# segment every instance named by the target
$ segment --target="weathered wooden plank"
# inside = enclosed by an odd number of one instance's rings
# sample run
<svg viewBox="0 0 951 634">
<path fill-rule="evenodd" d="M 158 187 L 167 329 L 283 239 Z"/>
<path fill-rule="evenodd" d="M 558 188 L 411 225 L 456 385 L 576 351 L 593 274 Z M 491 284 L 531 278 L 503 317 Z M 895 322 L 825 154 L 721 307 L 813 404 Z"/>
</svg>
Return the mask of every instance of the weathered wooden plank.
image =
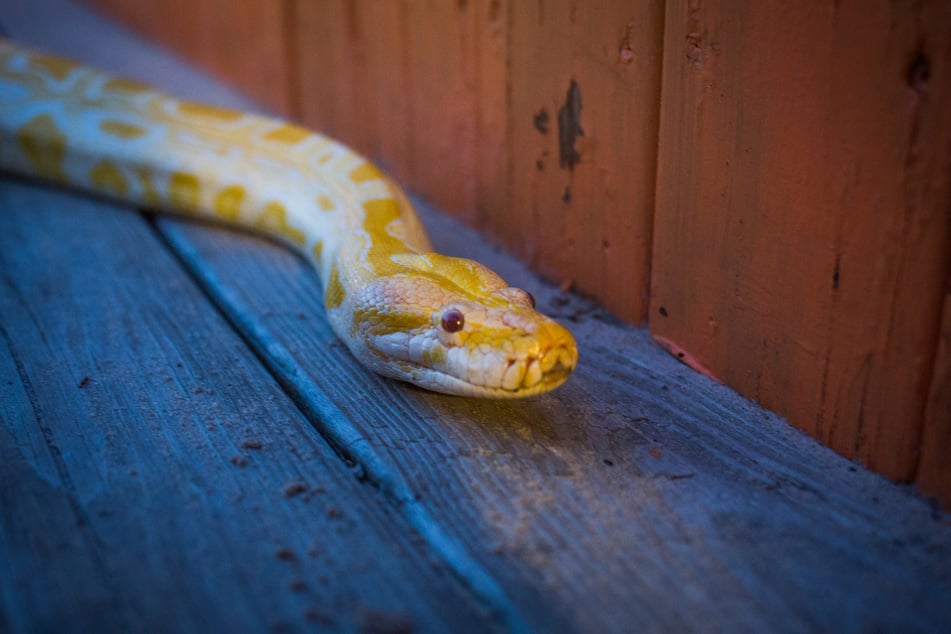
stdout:
<svg viewBox="0 0 951 634">
<path fill-rule="evenodd" d="M 442 217 L 427 213 L 425 218 L 440 249 L 486 261 L 513 282 L 531 288 L 542 304 L 572 323 L 582 347 L 582 367 L 563 389 L 548 397 L 520 403 L 479 402 L 433 395 L 372 376 L 357 366 L 328 330 L 313 276 L 288 255 L 250 237 L 215 234 L 196 227 L 160 223 L 162 232 L 200 279 L 210 281 L 226 313 L 247 339 L 280 346 L 279 369 L 288 350 L 296 361 L 282 381 L 309 390 L 311 382 L 354 420 L 347 434 L 372 463 L 369 475 L 381 484 L 400 480 L 449 539 L 466 548 L 534 629 L 630 631 L 632 624 L 644 630 L 939 630 L 951 623 L 951 608 L 945 604 L 951 577 L 951 525 L 920 499 L 829 452 L 729 390 L 692 373 L 652 345 L 645 332 L 623 327 L 590 305 L 544 285 L 514 261 L 486 247 L 477 237 Z"/>
<path fill-rule="evenodd" d="M 827 4 L 680 1 L 668 3 L 650 326 L 654 336 L 694 365 L 716 376 L 845 455 L 858 458 L 881 473 L 905 481 L 914 475 L 951 243 L 951 172 L 951 119 L 947 105 L 951 100 L 951 39 L 945 25 L 951 22 L 951 5 L 940 1 L 904 4 L 852 1 Z"/>
<path fill-rule="evenodd" d="M 288 47 L 290 41 L 285 35 L 291 18 L 286 3 L 268 0 L 139 0 L 132 2 L 121 0 L 82 0 L 87 3 L 109 13 L 142 34 L 173 48 L 188 59 L 229 82 L 261 104 L 285 116 L 291 114 L 294 106 L 293 65 L 296 55 Z"/>
<path fill-rule="evenodd" d="M 657 2 L 634 5 L 628 2 L 574 3 L 547 1 L 532 3 L 512 3 L 510 19 L 509 82 L 509 151 L 510 193 L 508 206 L 496 209 L 486 228 L 506 245 L 552 279 L 571 282 L 626 320 L 637 323 L 645 320 L 650 259 L 662 39 L 663 5 Z"/>
<path fill-rule="evenodd" d="M 352 413 L 336 404 L 335 394 L 351 389 L 353 377 L 345 372 L 329 391 L 326 383 L 309 378 L 307 367 L 299 364 L 300 350 L 288 349 L 286 337 L 261 318 L 260 307 L 234 284 L 224 283 L 217 269 L 207 266 L 206 258 L 189 227 L 182 227 L 178 221 L 169 220 L 159 222 L 160 228 L 181 260 L 192 272 L 204 291 L 229 320 L 327 442 L 337 450 L 348 463 L 358 465 L 361 477 L 383 492 L 436 552 L 444 565 L 458 575 L 508 629 L 519 632 L 526 628 L 523 618 L 495 581 L 469 553 L 460 541 L 453 539 L 420 501 L 415 489 L 409 486 L 402 474 L 374 448 L 365 430 L 354 424 Z M 300 262 L 295 262 L 290 272 L 284 266 L 274 267 L 272 262 L 261 267 L 269 271 L 278 270 L 278 279 L 266 282 L 281 284 L 299 274 L 310 291 L 318 286 L 314 272 Z M 324 322 L 320 327 L 322 338 L 338 345 L 351 367 L 356 364 Z M 314 343 L 313 332 L 306 328 L 300 331 Z M 328 357 L 323 368 L 336 368 Z M 305 312 L 297 312 L 296 320 L 306 319 Z M 273 316 L 273 309 L 267 309 L 268 317 Z"/>
<path fill-rule="evenodd" d="M 0 322 L 0 442 L 0 552 L 0 630 L 7 632 L 38 630 L 52 631 L 58 625 L 68 623 L 98 623 L 106 631 L 117 631 L 124 625 L 122 615 L 110 609 L 115 589 L 97 556 L 96 536 L 85 528 L 88 523 L 87 512 L 79 507 L 57 455 L 61 451 L 49 426 L 37 425 L 32 383 L 22 380 L 23 372 L 9 351 L 14 347 L 7 323 Z M 50 574 L 50 560 L 55 557 L 56 569 L 70 574 Z M 3 297 L 12 291 L 4 284 Z"/>
<path fill-rule="evenodd" d="M 0 403 L 0 586 L 4 631 L 81 629 L 205 631 L 324 626 L 349 630 L 393 622 L 434 630 L 493 627 L 489 617 L 404 520 L 335 455 L 167 252 L 148 224 L 132 212 L 0 180 L 0 268 L 3 272 L 0 317 L 2 399 Z"/>
</svg>

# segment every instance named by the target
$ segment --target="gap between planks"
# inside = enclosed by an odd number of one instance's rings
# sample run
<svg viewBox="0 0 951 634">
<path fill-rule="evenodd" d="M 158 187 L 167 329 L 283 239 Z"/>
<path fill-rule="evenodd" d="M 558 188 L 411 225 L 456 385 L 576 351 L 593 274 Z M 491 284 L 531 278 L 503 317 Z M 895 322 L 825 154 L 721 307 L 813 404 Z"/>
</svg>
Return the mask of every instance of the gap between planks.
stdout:
<svg viewBox="0 0 951 634">
<path fill-rule="evenodd" d="M 158 238 L 164 243 L 199 289 L 248 346 L 326 443 L 350 466 L 357 470 L 359 481 L 375 486 L 400 511 L 452 571 L 491 611 L 512 632 L 530 631 L 527 623 L 496 581 L 457 540 L 450 537 L 421 502 L 397 469 L 381 457 L 372 444 L 352 423 L 351 419 L 343 412 L 263 323 L 259 314 L 247 307 L 230 287 L 219 280 L 212 268 L 205 265 L 198 250 L 181 232 L 177 222 L 155 217 L 151 222 Z M 314 289 L 320 285 L 315 274 Z"/>
</svg>

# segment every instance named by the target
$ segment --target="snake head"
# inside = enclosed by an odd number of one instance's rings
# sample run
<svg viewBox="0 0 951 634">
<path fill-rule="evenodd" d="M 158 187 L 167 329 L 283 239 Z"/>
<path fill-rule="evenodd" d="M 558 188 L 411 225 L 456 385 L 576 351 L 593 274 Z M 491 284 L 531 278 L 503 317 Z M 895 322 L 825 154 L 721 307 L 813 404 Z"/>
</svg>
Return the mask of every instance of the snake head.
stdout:
<svg viewBox="0 0 951 634">
<path fill-rule="evenodd" d="M 450 394 L 491 398 L 514 398 L 535 395 L 554 389 L 564 382 L 576 366 L 578 354 L 574 338 L 566 328 L 535 310 L 534 300 L 528 292 L 509 286 L 493 272 L 473 261 L 432 254 L 421 256 L 404 256 L 404 262 L 410 261 L 414 270 L 378 279 L 366 288 L 354 309 L 355 341 L 359 341 L 354 353 L 378 372 L 436 391 Z M 422 262 L 407 258 L 426 258 Z"/>
</svg>

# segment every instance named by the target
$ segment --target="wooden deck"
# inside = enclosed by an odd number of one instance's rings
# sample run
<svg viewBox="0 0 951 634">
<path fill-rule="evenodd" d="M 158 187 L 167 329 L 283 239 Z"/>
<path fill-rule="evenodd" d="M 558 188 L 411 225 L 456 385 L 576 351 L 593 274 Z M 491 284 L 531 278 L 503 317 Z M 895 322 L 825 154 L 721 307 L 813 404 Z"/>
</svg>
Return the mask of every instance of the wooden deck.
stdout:
<svg viewBox="0 0 951 634">
<path fill-rule="evenodd" d="M 316 276 L 302 261 L 269 241 L 232 231 L 153 217 L 41 185 L 5 178 L 0 190 L 0 631 L 538 631 L 746 631 L 947 632 L 951 627 L 951 521 L 927 501 L 839 457 L 730 390 L 691 371 L 659 349 L 642 330 L 626 327 L 586 300 L 559 292 L 470 232 L 424 206 L 422 212 L 438 249 L 479 259 L 536 295 L 540 305 L 572 327 L 581 346 L 578 374 L 555 394 L 517 403 L 474 401 L 437 395 L 368 375 L 335 339 L 325 320 Z M 60 0 L 0 4 L 0 29 L 15 38 L 153 82 L 177 93 L 233 106 L 252 107 L 214 82 L 88 12 Z"/>
</svg>

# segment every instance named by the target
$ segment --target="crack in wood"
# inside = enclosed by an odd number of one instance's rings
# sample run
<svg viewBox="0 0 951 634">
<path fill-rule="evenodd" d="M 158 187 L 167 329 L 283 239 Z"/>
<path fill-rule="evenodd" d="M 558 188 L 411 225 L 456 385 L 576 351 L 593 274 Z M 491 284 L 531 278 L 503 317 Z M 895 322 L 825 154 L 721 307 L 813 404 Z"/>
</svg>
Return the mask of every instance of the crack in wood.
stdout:
<svg viewBox="0 0 951 634">
<path fill-rule="evenodd" d="M 204 264 L 196 248 L 181 234 L 174 221 L 163 222 L 150 217 L 151 228 L 214 308 L 219 312 L 277 382 L 288 397 L 324 440 L 346 464 L 354 469 L 357 480 L 375 488 L 394 506 L 440 558 L 442 562 L 483 604 L 497 621 L 510 631 L 528 631 L 527 623 L 516 605 L 510 600 L 494 577 L 434 517 L 398 469 L 393 469 L 347 415 L 317 383 L 232 289 L 222 282 L 214 271 Z"/>
</svg>

